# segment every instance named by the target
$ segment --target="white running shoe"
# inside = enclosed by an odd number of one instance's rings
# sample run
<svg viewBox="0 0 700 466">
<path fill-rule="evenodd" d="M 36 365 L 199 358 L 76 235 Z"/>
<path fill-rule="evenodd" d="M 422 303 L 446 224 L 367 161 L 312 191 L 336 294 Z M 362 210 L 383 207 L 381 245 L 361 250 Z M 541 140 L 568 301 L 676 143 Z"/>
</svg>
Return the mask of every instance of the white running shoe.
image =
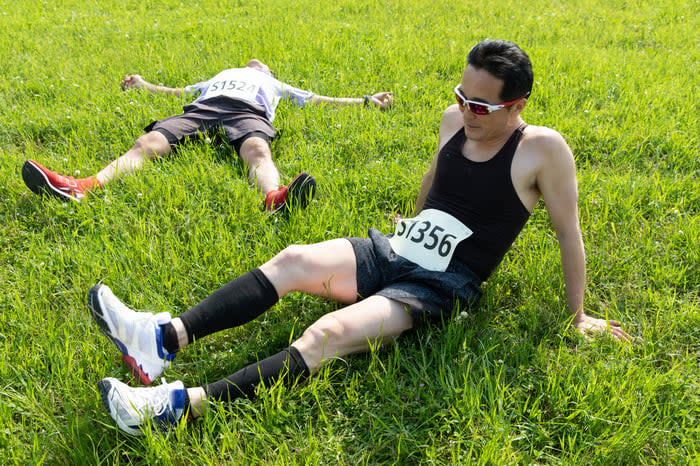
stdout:
<svg viewBox="0 0 700 466">
<path fill-rule="evenodd" d="M 118 426 L 125 433 L 136 436 L 144 435 L 142 429 L 146 427 L 152 430 L 163 429 L 176 425 L 184 413 L 186 393 L 183 382 L 177 381 L 155 387 L 148 387 L 132 388 L 114 378 L 106 378 L 98 382 L 98 387 L 103 403 Z"/>
<path fill-rule="evenodd" d="M 148 385 L 169 366 L 176 353 L 168 353 L 163 347 L 161 326 L 171 321 L 171 316 L 166 312 L 154 314 L 143 312 L 137 312 L 126 307 L 112 292 L 107 285 L 95 285 L 88 291 L 88 305 L 93 318 L 103 333 L 112 341 L 122 354 L 122 359 L 134 375 L 138 376 L 143 384 Z"/>
</svg>

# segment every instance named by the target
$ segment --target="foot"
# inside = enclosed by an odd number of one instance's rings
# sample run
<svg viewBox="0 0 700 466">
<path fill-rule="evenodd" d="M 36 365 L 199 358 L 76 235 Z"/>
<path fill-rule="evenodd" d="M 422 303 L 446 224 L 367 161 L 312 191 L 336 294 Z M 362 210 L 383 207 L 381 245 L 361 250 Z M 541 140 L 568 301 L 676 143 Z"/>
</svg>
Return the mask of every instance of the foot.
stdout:
<svg viewBox="0 0 700 466">
<path fill-rule="evenodd" d="M 27 160 L 23 165 L 21 173 L 25 183 L 30 190 L 39 195 L 48 194 L 63 200 L 67 200 L 80 201 L 85 195 L 86 190 L 74 177 L 61 175 L 47 169 L 35 161 L 31 160 Z"/>
<path fill-rule="evenodd" d="M 162 342 L 162 330 L 161 326 L 171 321 L 171 317 L 166 311 L 155 315 L 149 313 L 133 311 L 125 306 L 112 292 L 108 286 L 102 285 L 95 285 L 88 291 L 88 305 L 93 318 L 101 330 L 114 344 L 122 354 L 122 359 L 134 375 L 138 376 L 143 384 L 148 385 L 169 366 L 176 353 L 168 353 L 164 348 Z"/>
<path fill-rule="evenodd" d="M 113 378 L 106 378 L 98 382 L 98 388 L 103 403 L 121 430 L 128 434 L 138 436 L 143 435 L 142 429 L 148 428 L 152 430 L 163 429 L 176 425 L 178 421 L 182 416 L 185 408 L 186 391 L 183 383 L 179 381 L 154 387 L 133 388 Z"/>
<path fill-rule="evenodd" d="M 293 209 L 306 207 L 314 196 L 316 188 L 316 180 L 308 173 L 304 172 L 299 174 L 292 180 L 288 186 L 283 186 L 275 190 L 269 192 L 266 197 L 265 204 L 266 210 L 276 213 L 286 213 Z"/>
</svg>

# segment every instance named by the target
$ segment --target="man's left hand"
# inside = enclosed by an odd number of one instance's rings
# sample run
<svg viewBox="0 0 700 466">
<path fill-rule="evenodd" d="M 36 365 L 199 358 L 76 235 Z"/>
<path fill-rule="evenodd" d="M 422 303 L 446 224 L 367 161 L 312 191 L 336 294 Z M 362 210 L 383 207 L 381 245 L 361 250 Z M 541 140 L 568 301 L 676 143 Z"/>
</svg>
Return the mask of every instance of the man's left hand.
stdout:
<svg viewBox="0 0 700 466">
<path fill-rule="evenodd" d="M 632 342 L 632 337 L 623 330 L 622 330 L 619 322 L 612 320 L 601 319 L 589 316 L 582 313 L 575 318 L 573 323 L 579 333 L 585 336 L 592 333 L 609 332 L 617 339 L 624 342 Z"/>
</svg>

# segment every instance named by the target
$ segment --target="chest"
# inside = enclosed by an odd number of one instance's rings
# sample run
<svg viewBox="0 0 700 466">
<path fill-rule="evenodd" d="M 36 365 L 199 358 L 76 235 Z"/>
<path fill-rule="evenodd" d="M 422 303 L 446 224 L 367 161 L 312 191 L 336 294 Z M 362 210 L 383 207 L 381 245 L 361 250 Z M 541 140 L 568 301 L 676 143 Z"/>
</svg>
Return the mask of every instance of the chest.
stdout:
<svg viewBox="0 0 700 466">
<path fill-rule="evenodd" d="M 539 200 L 540 194 L 537 188 L 536 177 L 538 161 L 525 151 L 517 149 L 509 153 L 500 152 L 483 161 L 475 161 L 473 157 L 467 158 L 459 151 L 448 151 L 441 156 L 437 167 L 435 180 L 443 194 L 449 193 L 464 202 L 482 202 L 488 205 L 497 205 L 510 196 L 515 195 L 526 209 L 531 212 Z"/>
</svg>

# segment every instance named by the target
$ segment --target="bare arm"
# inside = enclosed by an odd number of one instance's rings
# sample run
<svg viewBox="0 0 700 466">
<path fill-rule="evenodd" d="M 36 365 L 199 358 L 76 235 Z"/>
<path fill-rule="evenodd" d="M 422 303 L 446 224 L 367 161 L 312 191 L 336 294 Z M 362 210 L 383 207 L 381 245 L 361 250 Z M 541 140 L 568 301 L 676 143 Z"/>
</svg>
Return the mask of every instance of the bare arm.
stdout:
<svg viewBox="0 0 700 466">
<path fill-rule="evenodd" d="M 596 332 L 609 330 L 615 337 L 621 340 L 629 341 L 631 337 L 620 328 L 619 323 L 591 317 L 584 313 L 584 298 L 586 274 L 585 254 L 578 214 L 578 194 L 574 158 L 567 144 L 559 134 L 553 131 L 542 139 L 547 139 L 542 144 L 546 157 L 543 167 L 537 175 L 537 184 L 546 206 L 559 243 L 562 267 L 566 288 L 568 308 L 573 315 L 573 322 L 580 333 Z"/>
<path fill-rule="evenodd" d="M 385 109 L 391 106 L 393 102 L 393 96 L 391 92 L 382 92 L 372 95 L 368 95 L 364 97 L 354 98 L 338 98 L 319 95 L 314 95 L 309 101 L 314 104 L 328 104 L 353 105 L 369 105 L 371 104 L 381 109 Z"/>
<path fill-rule="evenodd" d="M 178 96 L 184 93 L 184 88 L 173 88 L 165 86 L 152 84 L 146 81 L 139 75 L 127 75 L 121 82 L 121 87 L 125 90 L 131 88 L 144 89 L 153 92 L 159 92 Z"/>
<path fill-rule="evenodd" d="M 425 201 L 432 185 L 434 179 L 435 169 L 437 163 L 438 155 L 439 151 L 433 155 L 431 164 L 428 170 L 423 177 L 418 195 L 415 204 L 413 216 L 415 216 L 422 211 Z"/>
<path fill-rule="evenodd" d="M 423 177 L 418 195 L 415 203 L 414 212 L 414 216 L 418 214 L 422 209 L 433 182 L 439 153 L 442 148 L 455 133 L 458 130 L 463 127 L 463 121 L 457 105 L 452 105 L 443 112 L 440 125 L 439 134 L 438 148 L 433 156 L 431 164 L 428 170 Z"/>
</svg>

